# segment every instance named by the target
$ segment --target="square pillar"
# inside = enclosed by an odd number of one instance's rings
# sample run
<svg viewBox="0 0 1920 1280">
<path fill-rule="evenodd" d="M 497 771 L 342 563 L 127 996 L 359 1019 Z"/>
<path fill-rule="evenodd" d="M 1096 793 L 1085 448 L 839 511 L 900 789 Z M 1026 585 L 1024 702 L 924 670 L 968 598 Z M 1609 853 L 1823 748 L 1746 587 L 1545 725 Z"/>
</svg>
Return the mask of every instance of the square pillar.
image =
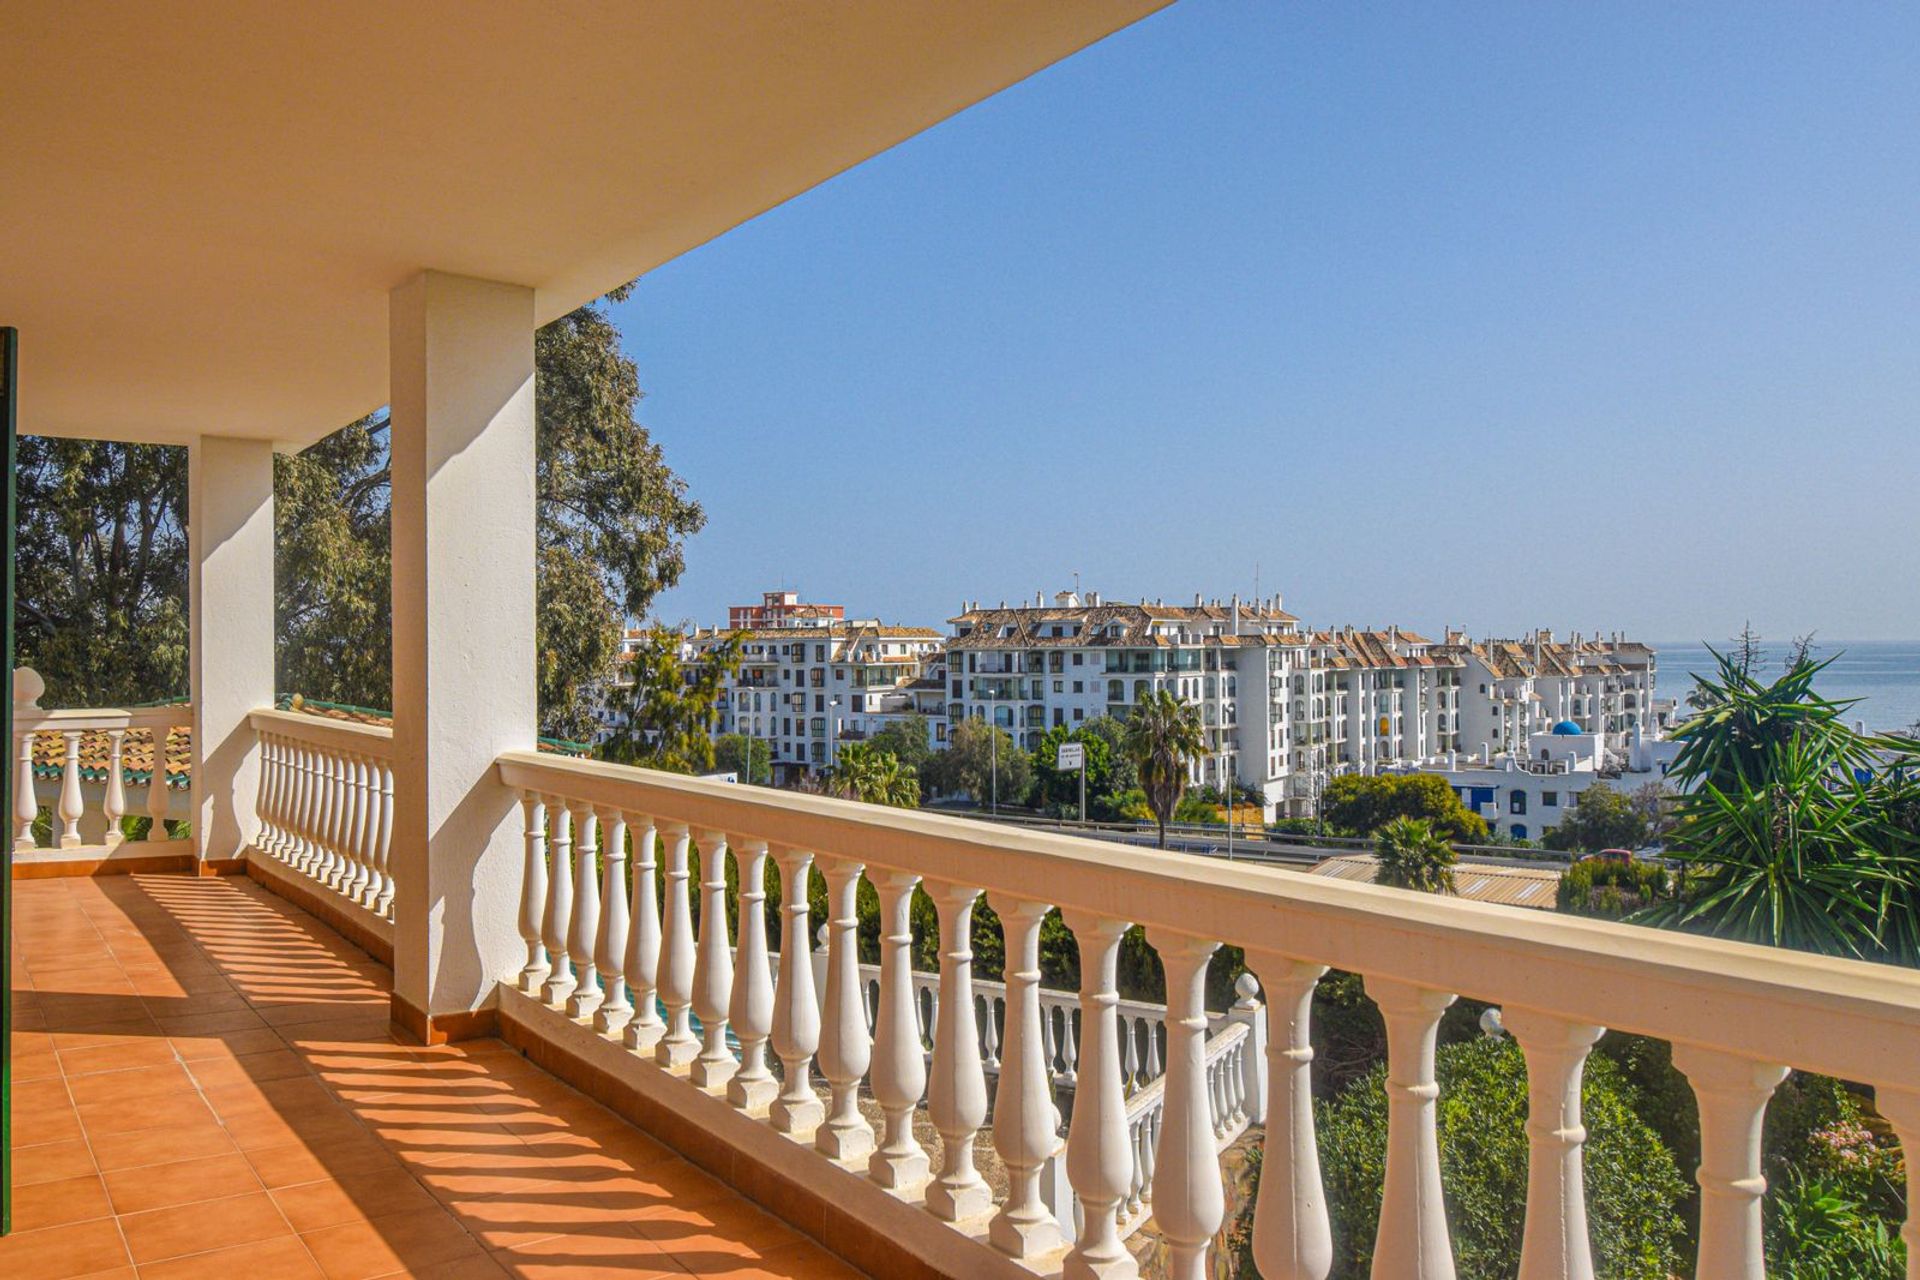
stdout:
<svg viewBox="0 0 1920 1280">
<path fill-rule="evenodd" d="M 272 443 L 262 440 L 201 435 L 189 445 L 190 681 L 193 706 L 192 831 L 202 871 L 215 871 L 223 862 L 235 867 L 258 831 L 255 807 L 260 752 L 247 718 L 254 709 L 273 705 L 275 694 L 274 497 Z"/>
<path fill-rule="evenodd" d="M 534 295 L 528 288 L 429 271 L 399 287 L 390 295 L 393 651 L 395 799 L 391 868 L 396 881 L 393 1019 L 426 1043 L 487 1032 L 495 982 L 518 971 L 526 958 L 516 922 L 524 845 L 517 797 L 494 779 L 498 754 L 536 745 Z"/>
</svg>

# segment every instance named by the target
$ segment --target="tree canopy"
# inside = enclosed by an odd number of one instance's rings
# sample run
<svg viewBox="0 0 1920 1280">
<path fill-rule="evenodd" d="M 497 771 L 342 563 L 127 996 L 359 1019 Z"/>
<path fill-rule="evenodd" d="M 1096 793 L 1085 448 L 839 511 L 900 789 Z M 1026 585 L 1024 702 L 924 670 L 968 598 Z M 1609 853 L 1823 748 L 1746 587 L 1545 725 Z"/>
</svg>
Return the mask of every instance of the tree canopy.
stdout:
<svg viewBox="0 0 1920 1280">
<path fill-rule="evenodd" d="M 929 758 L 923 778 L 930 790 L 940 794 L 966 794 L 977 804 L 985 805 L 996 799 L 1001 805 L 1021 805 L 1032 785 L 1032 760 L 1029 754 L 1016 746 L 1008 733 L 987 723 L 984 719 L 969 718 L 952 727 L 948 749 Z"/>
<path fill-rule="evenodd" d="M 714 767 L 716 771 L 737 773 L 741 782 L 756 785 L 771 785 L 771 748 L 766 740 L 738 733 L 726 733 L 715 739 Z"/>
<path fill-rule="evenodd" d="M 683 664 L 680 657 L 681 634 L 672 628 L 659 623 L 645 629 L 630 658 L 626 681 L 615 687 L 610 701 L 616 726 L 599 750 L 602 757 L 617 762 L 688 774 L 711 772 L 715 764 L 715 744 L 711 735 L 729 679 L 738 668 L 744 651 L 744 633 L 733 633 L 693 662 Z"/>
<path fill-rule="evenodd" d="M 1485 820 L 1467 808 L 1445 778 L 1432 774 L 1376 775 L 1345 774 L 1331 780 L 1324 791 L 1324 816 L 1330 825 L 1366 837 L 1395 817 L 1425 819 L 1446 839 L 1465 842 L 1485 839 L 1489 833 Z"/>
<path fill-rule="evenodd" d="M 1547 848 L 1588 853 L 1610 848 L 1634 849 L 1646 841 L 1649 833 L 1647 818 L 1632 796 L 1597 782 L 1583 790 L 1557 824 L 1545 833 L 1543 843 Z"/>
</svg>

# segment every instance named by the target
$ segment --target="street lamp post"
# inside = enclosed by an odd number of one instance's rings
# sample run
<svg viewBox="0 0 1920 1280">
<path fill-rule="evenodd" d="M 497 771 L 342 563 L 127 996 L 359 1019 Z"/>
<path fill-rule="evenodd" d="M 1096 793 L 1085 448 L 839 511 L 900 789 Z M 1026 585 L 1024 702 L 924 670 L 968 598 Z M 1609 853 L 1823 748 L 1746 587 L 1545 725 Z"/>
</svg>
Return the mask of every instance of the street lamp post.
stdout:
<svg viewBox="0 0 1920 1280">
<path fill-rule="evenodd" d="M 838 695 L 833 695 L 828 702 L 828 746 L 827 751 L 828 765 L 830 769 L 837 765 L 838 719 L 838 709 L 842 702 Z"/>
</svg>

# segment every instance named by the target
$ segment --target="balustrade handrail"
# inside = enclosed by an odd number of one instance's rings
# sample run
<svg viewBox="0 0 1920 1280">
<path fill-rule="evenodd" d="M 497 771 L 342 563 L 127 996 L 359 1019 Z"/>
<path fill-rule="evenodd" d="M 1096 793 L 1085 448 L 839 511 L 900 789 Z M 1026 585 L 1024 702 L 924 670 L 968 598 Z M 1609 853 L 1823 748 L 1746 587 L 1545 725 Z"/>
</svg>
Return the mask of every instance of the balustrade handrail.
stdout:
<svg viewBox="0 0 1920 1280">
<path fill-rule="evenodd" d="M 391 763 L 393 748 L 391 727 L 275 709 L 260 708 L 250 712 L 249 723 L 256 732 L 273 733 L 298 740 L 320 748 L 355 753 Z"/>
<path fill-rule="evenodd" d="M 137 708 L 92 708 L 49 710 L 36 707 L 25 707 L 15 703 L 13 725 L 15 733 L 34 733 L 126 729 L 185 728 L 193 725 L 193 708 L 190 703 Z"/>
<path fill-rule="evenodd" d="M 672 774 L 522 751 L 504 753 L 496 764 L 504 785 L 564 795 L 605 809 L 642 811 L 663 822 L 863 861 L 871 872 L 897 871 L 1144 925 L 1150 930 L 1223 941 L 1369 975 L 1371 980 L 1451 993 L 1866 1083 L 1906 1082 L 1920 1056 L 1920 972 L 1599 920 L 1555 915 L 1078 838 L 791 792 L 728 786 Z"/>
</svg>

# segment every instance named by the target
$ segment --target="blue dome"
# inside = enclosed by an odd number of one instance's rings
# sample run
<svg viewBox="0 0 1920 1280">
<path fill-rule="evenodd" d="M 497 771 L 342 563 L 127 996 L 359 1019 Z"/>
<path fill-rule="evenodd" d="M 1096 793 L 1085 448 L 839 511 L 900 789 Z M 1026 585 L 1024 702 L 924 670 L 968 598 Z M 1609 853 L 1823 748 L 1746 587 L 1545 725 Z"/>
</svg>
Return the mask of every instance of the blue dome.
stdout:
<svg viewBox="0 0 1920 1280">
<path fill-rule="evenodd" d="M 1552 727 L 1551 734 L 1559 736 L 1572 736 L 1581 735 L 1586 732 L 1576 723 L 1570 720 L 1561 720 Z"/>
</svg>

